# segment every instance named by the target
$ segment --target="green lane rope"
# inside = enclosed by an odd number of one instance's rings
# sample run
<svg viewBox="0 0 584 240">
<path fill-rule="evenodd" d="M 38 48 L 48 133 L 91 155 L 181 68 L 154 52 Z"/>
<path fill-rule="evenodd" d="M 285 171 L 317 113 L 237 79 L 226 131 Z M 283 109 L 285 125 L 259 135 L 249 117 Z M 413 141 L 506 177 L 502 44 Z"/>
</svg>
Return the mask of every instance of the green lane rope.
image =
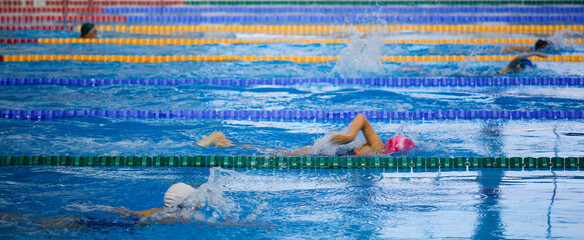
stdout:
<svg viewBox="0 0 584 240">
<path fill-rule="evenodd" d="M 476 157 L 399 157 L 381 156 L 361 157 L 345 156 L 341 157 L 307 156 L 303 157 L 265 156 L 180 156 L 53 156 L 8 156 L 0 156 L 0 166 L 25 166 L 36 165 L 90 167 L 132 167 L 136 166 L 149 167 L 167 166 L 180 167 L 213 167 L 236 168 L 303 169 L 378 169 L 382 168 L 425 169 L 495 168 L 504 169 L 571 169 L 575 170 L 584 167 L 584 157 L 538 157 L 511 157 L 507 158 L 499 157 L 486 157 L 482 158 Z"/>
</svg>

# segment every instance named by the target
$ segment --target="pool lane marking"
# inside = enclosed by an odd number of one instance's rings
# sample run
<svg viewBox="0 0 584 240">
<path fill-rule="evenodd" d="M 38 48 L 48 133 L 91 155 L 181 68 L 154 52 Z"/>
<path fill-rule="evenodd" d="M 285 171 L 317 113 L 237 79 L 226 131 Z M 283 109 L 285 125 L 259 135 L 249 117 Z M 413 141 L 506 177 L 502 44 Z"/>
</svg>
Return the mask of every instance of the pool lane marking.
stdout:
<svg viewBox="0 0 584 240">
<path fill-rule="evenodd" d="M 0 118 L 8 119 L 31 120 L 61 119 L 65 118 L 90 117 L 131 118 L 150 118 L 159 119 L 176 118 L 199 119 L 229 119 L 265 121 L 294 120 L 315 120 L 338 119 L 351 120 L 358 114 L 362 114 L 372 120 L 436 120 L 477 119 L 501 119 L 512 120 L 535 119 L 557 120 L 562 119 L 566 120 L 583 119 L 584 111 L 542 110 L 529 111 L 489 110 L 460 110 L 392 111 L 387 110 L 381 111 L 338 111 L 316 110 L 94 110 L 24 110 L 0 109 Z"/>
<path fill-rule="evenodd" d="M 96 0 L 89 2 L 86 0 L 46 0 L 48 1 L 43 1 L 46 6 L 59 6 L 57 7 L 78 5 L 85 6 L 89 5 L 98 6 L 122 6 L 126 5 L 151 6 L 181 5 L 183 6 L 187 5 L 187 1 L 178 1 L 162 0 L 154 1 L 150 0 L 146 1 L 134 0 Z M 0 6 L 8 7 L 13 6 L 15 7 L 24 5 L 27 6 L 34 6 L 36 3 L 32 0 L 3 0 L 3 2 L 0 2 Z"/>
<path fill-rule="evenodd" d="M 410 86 L 414 87 L 429 86 L 469 86 L 471 87 L 480 86 L 571 86 L 584 85 L 584 77 L 513 77 L 505 76 L 503 77 L 483 77 L 479 78 L 467 77 L 395 77 L 373 78 L 312 78 L 248 79 L 136 79 L 71 79 L 49 78 L 0 78 L 0 86 L 25 85 L 39 85 L 43 84 L 50 85 L 75 86 L 100 86 L 124 84 L 125 85 L 174 85 L 197 84 L 206 84 L 224 86 L 239 86 L 262 85 L 285 86 L 299 84 L 343 84 L 373 86 L 390 86 L 403 87 Z"/>
<path fill-rule="evenodd" d="M 326 14 L 337 13 L 342 13 L 349 14 L 374 12 L 383 13 L 424 13 L 441 14 L 464 13 L 484 14 L 485 13 L 524 13 L 545 15 L 554 14 L 575 14 L 584 12 L 584 8 L 571 6 L 571 7 L 544 6 L 546 7 L 517 7 L 513 8 L 505 7 L 470 7 L 466 6 L 460 7 L 429 6 L 423 7 L 415 6 L 381 7 L 349 7 L 345 6 L 339 7 L 324 6 L 314 7 L 315 6 L 307 7 L 292 6 L 284 7 L 267 7 L 263 6 L 233 7 L 216 6 L 206 7 L 181 6 L 161 7 L 130 7 L 126 6 L 120 7 L 89 7 L 85 6 L 75 7 L 69 7 L 74 4 L 64 4 L 54 7 L 40 7 L 28 6 L 22 7 L 21 3 L 15 6 L 6 6 L 0 7 L 0 13 L 25 13 L 29 12 L 36 13 L 55 12 L 59 13 L 66 12 L 94 12 L 110 14 L 145 13 L 198 13 L 211 12 L 215 13 L 219 12 L 230 13 L 253 13 L 258 14 L 275 13 L 279 14 L 294 13 L 322 13 Z"/>
<path fill-rule="evenodd" d="M 322 35 L 349 34 L 353 31 L 357 31 L 365 33 L 376 32 L 410 31 L 433 32 L 463 33 L 478 32 L 511 33 L 553 34 L 558 31 L 567 29 L 573 31 L 584 32 L 584 25 L 478 25 L 378 25 L 131 25 L 127 26 L 123 25 L 102 25 L 98 26 L 98 31 L 105 31 L 126 32 L 144 34 L 164 34 L 186 32 L 238 32 L 279 34 L 288 35 Z M 80 25 L 75 28 L 79 31 Z"/>
<path fill-rule="evenodd" d="M 354 31 L 359 31 L 364 33 L 377 32 L 413 31 L 428 32 L 467 33 L 481 32 L 515 34 L 552 34 L 558 31 L 567 29 L 573 31 L 584 32 L 584 25 L 492 25 L 488 26 L 478 25 L 392 25 L 388 26 L 376 25 L 270 25 L 97 25 L 98 31 L 106 32 L 110 31 L 152 35 L 174 35 L 178 33 L 191 32 L 235 32 L 258 33 L 289 35 L 347 35 Z M 76 31 L 80 31 L 80 25 L 74 26 L 15 26 L 11 25 L 9 26 L 0 26 L 0 30 L 37 30 L 56 31 L 61 30 Z"/>
<path fill-rule="evenodd" d="M 32 43 L 55 44 L 107 44 L 130 45 L 194 45 L 217 44 L 265 44 L 280 43 L 303 44 L 345 44 L 350 42 L 350 39 L 343 38 L 295 39 L 285 39 L 281 38 L 275 39 L 179 39 L 147 39 L 125 38 L 106 38 L 92 39 L 70 38 L 0 38 L 0 43 L 15 44 Z M 532 45 L 539 39 L 533 38 L 472 38 L 470 39 L 388 39 L 384 40 L 384 44 L 510 44 L 523 44 Z M 572 38 L 565 41 L 566 44 L 584 44 L 584 38 Z M 367 39 L 362 40 L 367 41 Z"/>
<path fill-rule="evenodd" d="M 97 62 L 121 62 L 144 63 L 174 62 L 185 61 L 212 62 L 241 61 L 286 61 L 300 63 L 320 63 L 335 62 L 339 56 L 268 56 L 246 55 L 206 55 L 202 56 L 198 55 L 151 56 L 141 55 L 3 55 L 2 61 L 7 62 L 26 62 L 49 61 L 74 61 Z M 517 56 L 512 55 L 481 55 L 472 57 L 466 56 L 383 56 L 378 59 L 382 62 L 437 62 L 464 61 L 468 60 L 479 61 L 509 61 Z M 529 59 L 533 61 L 574 62 L 584 62 L 584 55 L 552 55 L 545 59 L 533 57 Z"/>
<path fill-rule="evenodd" d="M 471 170 L 479 168 L 494 168 L 512 170 L 530 169 L 549 170 L 557 169 L 568 170 L 576 170 L 584 167 L 584 157 L 441 157 L 437 156 L 431 157 L 417 157 L 384 155 L 376 156 L 268 156 L 246 155 L 195 155 L 173 156 L 126 156 L 122 155 L 112 156 L 105 155 L 97 156 L 71 156 L 63 155 L 59 156 L 53 155 L 46 156 L 34 155 L 0 155 L 0 166 L 25 166 L 34 165 L 59 166 L 118 167 L 122 166 L 135 167 L 212 167 L 239 168 L 304 169 L 377 169 L 383 168 L 394 169 L 448 169 Z"/>
</svg>

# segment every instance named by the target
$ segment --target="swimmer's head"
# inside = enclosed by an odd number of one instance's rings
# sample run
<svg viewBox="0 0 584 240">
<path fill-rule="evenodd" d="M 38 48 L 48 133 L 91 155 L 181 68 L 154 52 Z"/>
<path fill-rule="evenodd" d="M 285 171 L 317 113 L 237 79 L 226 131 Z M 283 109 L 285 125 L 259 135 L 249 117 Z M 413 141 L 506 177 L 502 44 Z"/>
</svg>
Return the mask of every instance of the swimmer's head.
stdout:
<svg viewBox="0 0 584 240">
<path fill-rule="evenodd" d="M 522 69 L 529 68 L 527 67 L 531 68 L 535 68 L 535 66 L 529 59 L 525 58 L 523 59 L 521 59 L 518 64 L 519 70 Z"/>
<path fill-rule="evenodd" d="M 195 192 L 194 188 L 186 184 L 182 183 L 178 183 L 174 184 L 168 189 L 164 195 L 164 207 L 175 207 L 179 205 L 189 196 Z"/>
<path fill-rule="evenodd" d="M 388 140 L 385 145 L 385 153 L 388 154 L 401 151 L 409 151 L 414 148 L 416 148 L 415 144 L 409 139 L 405 136 L 397 135 Z"/>
<path fill-rule="evenodd" d="M 545 48 L 553 46 L 551 45 L 553 44 L 549 41 L 548 40 L 538 39 L 535 44 L 535 48 L 534 48 L 536 51 L 541 49 L 545 49 Z"/>
<path fill-rule="evenodd" d="M 97 31 L 93 23 L 84 23 L 81 27 L 81 38 L 96 38 L 97 36 Z"/>
</svg>

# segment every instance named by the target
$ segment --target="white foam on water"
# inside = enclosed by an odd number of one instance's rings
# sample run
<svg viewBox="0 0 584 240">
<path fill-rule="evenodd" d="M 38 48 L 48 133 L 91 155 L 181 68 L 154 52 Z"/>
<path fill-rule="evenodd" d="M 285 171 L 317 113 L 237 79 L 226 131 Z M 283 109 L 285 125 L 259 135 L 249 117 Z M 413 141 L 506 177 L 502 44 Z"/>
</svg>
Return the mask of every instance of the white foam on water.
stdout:
<svg viewBox="0 0 584 240">
<path fill-rule="evenodd" d="M 340 145 L 332 143 L 332 137 L 336 134 L 340 134 L 348 132 L 349 128 L 350 127 L 346 127 L 342 130 L 337 132 L 330 132 L 319 138 L 315 140 L 314 144 L 308 148 L 308 155 L 321 155 L 332 156 L 337 155 L 338 152 L 342 150 L 348 150 L 356 148 L 363 146 L 366 142 L 365 138 L 361 132 L 359 132 L 356 138 L 352 142 L 345 144 Z"/>
<path fill-rule="evenodd" d="M 380 73 L 381 69 L 381 63 L 378 58 L 381 57 L 381 48 L 384 44 L 384 37 L 383 32 L 373 32 L 368 36 L 368 40 L 365 41 L 363 33 L 353 30 L 350 42 L 347 45 L 341 52 L 334 66 L 328 76 L 329 77 L 336 77 L 349 78 L 362 77 L 363 74 Z"/>
<path fill-rule="evenodd" d="M 74 204 L 70 204 L 72 205 L 67 205 L 64 209 L 68 211 L 81 212 L 88 212 L 99 211 L 108 212 L 119 211 L 119 208 L 110 206 L 102 205 L 92 205 Z"/>
<path fill-rule="evenodd" d="M 551 39 L 554 43 L 551 47 L 550 51 L 574 51 L 574 45 L 570 43 L 566 43 L 566 39 L 567 40 L 576 36 L 577 36 L 581 37 L 582 33 L 576 32 L 569 29 L 565 29 L 560 31 L 556 31 L 553 35 Z"/>
<path fill-rule="evenodd" d="M 210 172 L 207 182 L 198 187 L 195 192 L 185 199 L 183 203 L 176 207 L 164 208 L 157 213 L 152 215 L 144 221 L 157 222 L 162 222 L 166 219 L 184 219 L 188 221 L 201 221 L 213 223 L 218 222 L 234 222 L 253 219 L 267 206 L 261 199 L 255 198 L 253 199 L 249 198 L 244 201 L 236 201 L 228 192 L 228 186 L 246 177 L 246 175 L 235 171 L 214 167 L 209 170 Z"/>
</svg>

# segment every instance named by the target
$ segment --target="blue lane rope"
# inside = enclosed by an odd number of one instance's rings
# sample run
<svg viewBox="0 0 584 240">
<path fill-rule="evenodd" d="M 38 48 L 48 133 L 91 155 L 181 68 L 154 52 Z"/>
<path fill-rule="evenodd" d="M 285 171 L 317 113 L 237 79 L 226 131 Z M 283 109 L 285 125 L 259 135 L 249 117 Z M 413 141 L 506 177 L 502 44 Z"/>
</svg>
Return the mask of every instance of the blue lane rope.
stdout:
<svg viewBox="0 0 584 240">
<path fill-rule="evenodd" d="M 70 86 L 97 86 L 123 84 L 134 85 L 178 85 L 202 83 L 207 84 L 225 86 L 275 85 L 279 86 L 283 86 L 299 84 L 316 84 L 320 83 L 333 84 L 344 84 L 374 86 L 398 86 L 402 87 L 415 86 L 508 86 L 531 85 L 544 86 L 548 85 L 565 86 L 580 86 L 584 85 L 584 77 L 555 77 L 551 78 L 543 77 L 499 77 L 471 78 L 459 77 L 455 78 L 417 77 L 390 77 L 386 78 L 347 78 L 341 79 L 337 78 L 281 79 L 49 79 L 27 78 L 0 78 L 0 86 L 21 85 L 39 85 L 44 84 Z"/>
<path fill-rule="evenodd" d="M 164 110 L 51 110 L 11 110 L 0 110 L 0 117 L 7 119 L 38 120 L 93 116 L 98 117 L 129 118 L 180 118 L 203 119 L 243 119 L 266 120 L 312 120 L 339 119 L 352 119 L 359 113 L 363 114 L 370 119 L 405 120 L 434 120 L 457 119 L 507 119 L 511 120 L 522 119 L 582 119 L 584 115 L 584 111 L 557 111 L 547 110 L 525 111 L 491 110 L 471 110 L 403 111 L 333 111 L 311 110 Z"/>
<path fill-rule="evenodd" d="M 131 23 L 145 23 L 155 22 L 192 24 L 197 23 L 230 23 L 239 22 L 254 23 L 277 22 L 307 22 L 311 23 L 324 22 L 353 22 L 357 23 L 382 21 L 396 23 L 454 23 L 491 22 L 526 23 L 556 23 L 563 22 L 571 24 L 577 24 L 584 23 L 584 15 L 556 15 L 548 16 L 522 15 L 502 16 L 496 15 L 492 16 L 470 15 L 457 15 L 453 16 L 441 15 L 393 15 L 385 16 L 361 15 L 357 16 L 343 15 L 328 16 L 326 15 L 262 15 L 240 16 L 211 16 L 189 15 L 191 16 L 179 15 L 168 16 L 160 15 L 153 16 L 126 16 L 126 22 Z"/>
<path fill-rule="evenodd" d="M 579 14 L 584 13 L 584 7 L 104 7 L 103 12 L 107 14 L 147 13 L 207 13 L 212 12 L 235 13 L 255 13 L 253 14 L 295 13 L 332 14 L 357 13 L 416 13 L 426 14 L 429 13 L 436 13 L 440 14 L 451 13 L 510 13 L 533 14 L 560 14 L 564 15 L 571 14 Z"/>
</svg>

